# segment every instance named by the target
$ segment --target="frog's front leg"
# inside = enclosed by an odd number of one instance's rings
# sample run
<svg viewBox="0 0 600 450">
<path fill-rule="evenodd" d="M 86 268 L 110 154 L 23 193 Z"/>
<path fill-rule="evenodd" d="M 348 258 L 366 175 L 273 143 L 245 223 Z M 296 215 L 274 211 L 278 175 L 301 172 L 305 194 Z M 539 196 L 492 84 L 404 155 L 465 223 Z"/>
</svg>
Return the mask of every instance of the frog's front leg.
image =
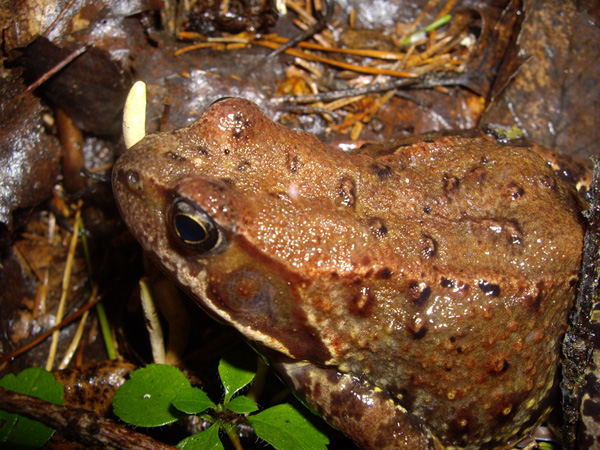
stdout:
<svg viewBox="0 0 600 450">
<path fill-rule="evenodd" d="M 434 437 L 421 420 L 410 413 L 391 398 L 387 393 L 356 377 L 338 372 L 334 367 L 323 367 L 306 360 L 295 360 L 282 356 L 270 357 L 271 363 L 280 374 L 288 386 L 292 387 L 302 400 L 330 424 L 344 433 L 363 449 L 443 450 L 441 443 Z"/>
</svg>

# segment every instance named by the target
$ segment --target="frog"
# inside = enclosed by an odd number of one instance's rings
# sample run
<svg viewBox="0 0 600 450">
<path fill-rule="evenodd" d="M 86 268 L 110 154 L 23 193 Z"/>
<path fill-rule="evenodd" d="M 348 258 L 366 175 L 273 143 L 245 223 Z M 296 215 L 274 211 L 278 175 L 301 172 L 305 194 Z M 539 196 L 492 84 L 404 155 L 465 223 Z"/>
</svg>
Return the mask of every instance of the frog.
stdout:
<svg viewBox="0 0 600 450">
<path fill-rule="evenodd" d="M 585 223 L 581 213 L 583 205 L 574 188 L 556 176 L 546 161 L 526 145 L 504 144 L 483 133 L 464 133 L 406 139 L 347 151 L 327 145 L 310 133 L 291 129 L 273 121 L 253 103 L 237 97 L 215 101 L 190 126 L 172 131 L 149 134 L 122 154 L 113 166 L 112 183 L 115 200 L 126 226 L 153 260 L 212 317 L 239 330 L 269 361 L 292 390 L 314 411 L 364 449 L 490 449 L 510 446 L 547 417 L 556 399 L 560 343 L 574 299 L 580 266 Z"/>
</svg>

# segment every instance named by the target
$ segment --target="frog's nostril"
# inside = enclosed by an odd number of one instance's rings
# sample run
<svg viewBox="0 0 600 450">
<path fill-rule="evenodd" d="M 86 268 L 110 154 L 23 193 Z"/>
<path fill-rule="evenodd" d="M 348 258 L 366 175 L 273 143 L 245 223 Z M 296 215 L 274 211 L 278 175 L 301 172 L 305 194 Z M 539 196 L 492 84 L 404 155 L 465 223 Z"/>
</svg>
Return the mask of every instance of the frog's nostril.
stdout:
<svg viewBox="0 0 600 450">
<path fill-rule="evenodd" d="M 138 172 L 134 170 L 130 170 L 126 172 L 126 181 L 127 185 L 131 191 L 136 192 L 140 192 L 143 188 L 143 184 L 142 179 Z"/>
</svg>

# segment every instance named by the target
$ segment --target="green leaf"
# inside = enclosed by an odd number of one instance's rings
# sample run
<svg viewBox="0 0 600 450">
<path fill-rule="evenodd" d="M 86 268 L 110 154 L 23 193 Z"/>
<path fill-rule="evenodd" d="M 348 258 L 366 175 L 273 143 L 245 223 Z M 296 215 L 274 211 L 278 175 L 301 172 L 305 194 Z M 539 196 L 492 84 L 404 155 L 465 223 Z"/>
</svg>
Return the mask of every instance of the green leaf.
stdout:
<svg viewBox="0 0 600 450">
<path fill-rule="evenodd" d="M 189 389 L 185 389 L 179 392 L 175 397 L 172 404 L 179 410 L 189 414 L 198 414 L 210 408 L 215 409 L 216 406 L 204 391 L 198 388 L 190 387 Z"/>
<path fill-rule="evenodd" d="M 55 430 L 39 422 L 16 414 L 0 411 L 0 447 L 15 449 L 30 449 L 42 447 L 52 435 Z M 34 367 L 26 369 L 16 376 L 13 374 L 9 374 L 0 379 L 0 386 L 4 388 L 18 393 L 30 395 L 58 405 L 63 405 L 64 388 L 59 384 L 51 373 L 43 369 Z"/>
<path fill-rule="evenodd" d="M 220 360 L 218 368 L 219 373 L 225 392 L 224 404 L 228 404 L 235 393 L 250 383 L 253 379 L 256 373 L 256 354 L 246 347 L 244 352 L 232 352 L 226 355 Z"/>
<path fill-rule="evenodd" d="M 326 449 L 329 442 L 328 437 L 316 428 L 299 412 L 294 407 L 289 404 L 280 404 L 249 417 L 248 418 L 258 436 L 279 450 L 313 450 Z"/>
<path fill-rule="evenodd" d="M 224 448 L 219 438 L 219 425 L 216 423 L 206 430 L 191 436 L 178 443 L 176 447 L 180 449 L 189 450 L 223 450 Z"/>
<path fill-rule="evenodd" d="M 123 384 L 116 392 L 113 399 L 113 409 L 115 414 L 124 421 L 130 424 L 143 427 L 152 427 L 159 426 L 174 422 L 184 415 L 172 406 L 173 400 L 180 391 L 191 387 L 189 382 L 183 373 L 173 366 L 158 364 L 150 364 L 144 368 L 138 369 L 130 374 L 130 379 Z"/>
<path fill-rule="evenodd" d="M 254 401 L 247 397 L 243 395 L 239 395 L 231 400 L 226 406 L 227 409 L 238 414 L 246 414 L 257 411 L 258 407 Z"/>
</svg>

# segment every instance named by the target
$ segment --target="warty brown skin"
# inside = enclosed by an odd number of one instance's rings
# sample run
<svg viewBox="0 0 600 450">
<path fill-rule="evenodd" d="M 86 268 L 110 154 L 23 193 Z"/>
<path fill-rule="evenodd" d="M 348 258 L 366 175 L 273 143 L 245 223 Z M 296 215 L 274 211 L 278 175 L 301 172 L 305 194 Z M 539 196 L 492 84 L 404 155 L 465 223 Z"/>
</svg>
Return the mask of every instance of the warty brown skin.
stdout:
<svg viewBox="0 0 600 450">
<path fill-rule="evenodd" d="M 279 366 L 293 386 L 332 422 L 358 442 L 367 433 L 393 436 L 399 423 L 415 423 L 413 437 L 433 449 L 433 435 L 447 447 L 494 448 L 517 438 L 547 414 L 559 358 L 559 345 L 574 296 L 584 231 L 576 192 L 555 176 L 544 160 L 527 148 L 501 145 L 490 138 L 450 136 L 404 144 L 380 145 L 349 153 L 327 146 L 310 134 L 293 131 L 271 121 L 250 101 L 229 98 L 215 102 L 190 128 L 148 136 L 125 153 L 114 166 L 113 185 L 116 201 L 128 227 L 157 263 L 210 314 L 231 325 L 258 344 L 304 363 Z M 332 412 L 332 396 L 358 411 L 346 382 L 357 379 L 356 389 L 373 389 L 376 405 L 387 403 L 399 421 L 375 429 L 378 409 L 364 404 L 364 419 L 350 423 L 339 406 Z M 193 249 L 181 242 L 174 219 L 199 208 L 215 228 L 215 248 Z M 361 443 L 366 448 L 412 448 L 406 435 L 384 444 Z M 343 388 L 331 371 L 345 375 Z"/>
</svg>

